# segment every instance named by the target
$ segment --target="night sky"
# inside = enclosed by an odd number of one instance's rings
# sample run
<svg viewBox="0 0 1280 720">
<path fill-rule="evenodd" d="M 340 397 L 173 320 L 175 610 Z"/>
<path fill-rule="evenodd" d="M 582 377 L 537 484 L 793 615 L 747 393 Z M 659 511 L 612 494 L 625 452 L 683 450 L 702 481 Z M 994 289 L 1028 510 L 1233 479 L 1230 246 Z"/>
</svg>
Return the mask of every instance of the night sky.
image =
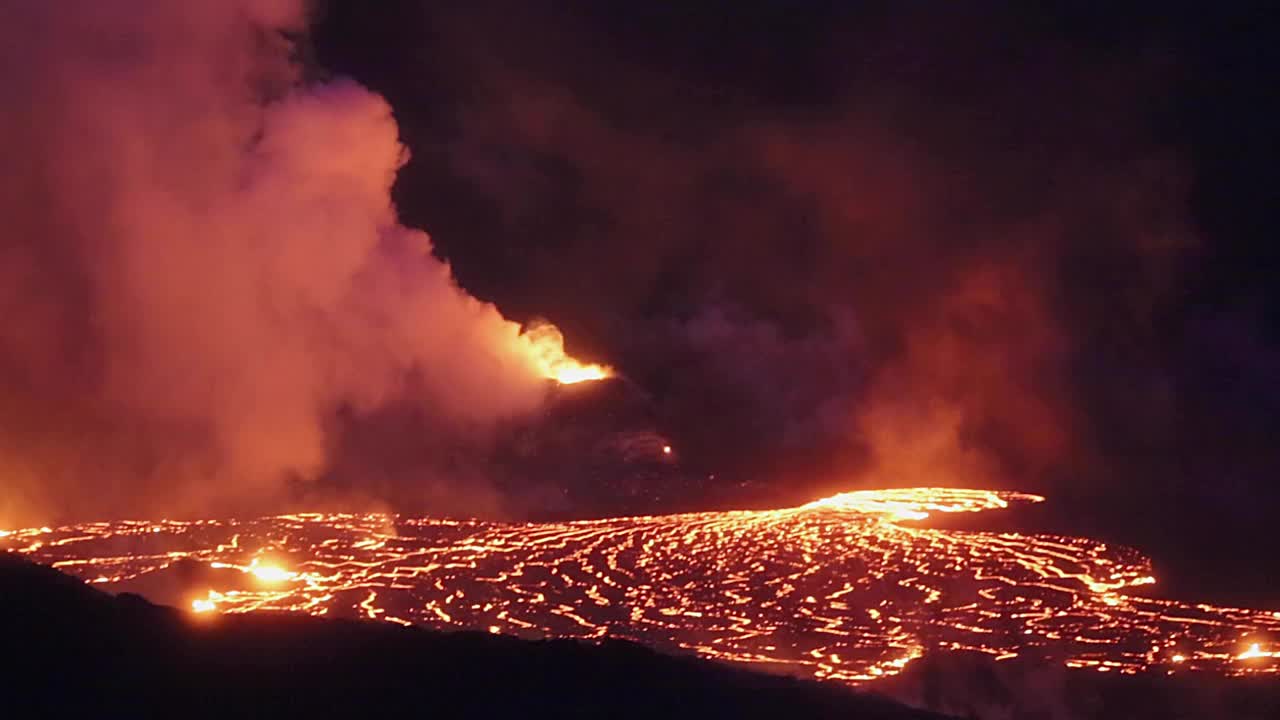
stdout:
<svg viewBox="0 0 1280 720">
<path fill-rule="evenodd" d="M 1273 523 L 1280 500 L 1280 294 L 1274 284 L 1280 179 L 1274 80 L 1280 67 L 1266 5 L 1084 4 L 773 2 L 322 2 L 308 10 L 295 0 L 172 3 L 140 0 L 134 13 L 73 0 L 59 10 L 21 2 L 0 9 L 0 151 L 14 167 L 0 186 L 0 473 L 0 526 L 105 516 L 249 513 L 304 502 L 515 518 L 596 514 L 634 507 L 595 497 L 578 505 L 555 484 L 628 473 L 662 491 L 643 510 L 797 503 L 843 490 L 916 484 L 1008 488 L 1050 496 L 1037 516 L 1008 521 L 1135 545 L 1152 554 L 1171 591 L 1217 600 L 1279 603 Z M 511 349 L 516 328 L 502 319 L 557 324 L 572 355 L 613 367 L 621 380 L 552 394 Z M 579 463 L 604 433 L 626 467 Z M 675 453 L 632 461 L 668 442 Z"/>
</svg>

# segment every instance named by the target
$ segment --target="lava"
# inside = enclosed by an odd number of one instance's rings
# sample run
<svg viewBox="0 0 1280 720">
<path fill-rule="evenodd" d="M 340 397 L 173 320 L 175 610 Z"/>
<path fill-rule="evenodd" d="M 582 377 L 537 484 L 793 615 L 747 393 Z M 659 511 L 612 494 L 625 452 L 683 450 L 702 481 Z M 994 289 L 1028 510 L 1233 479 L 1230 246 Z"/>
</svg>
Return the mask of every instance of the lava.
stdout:
<svg viewBox="0 0 1280 720">
<path fill-rule="evenodd" d="M 182 590 L 193 613 L 207 614 L 276 610 L 531 637 L 616 638 L 785 673 L 857 684 L 900 673 L 914 658 L 935 650 L 970 650 L 1002 660 L 1028 655 L 1078 668 L 1120 673 L 1206 671 L 1229 675 L 1280 674 L 1280 613 L 1142 597 L 1136 590 L 1154 582 L 1149 559 L 1130 549 L 1076 537 L 935 529 L 916 524 L 933 513 L 981 512 L 1044 499 L 1026 494 L 980 490 L 919 488 L 846 493 L 790 509 L 699 513 L 538 524 L 516 524 L 365 514 L 305 513 L 247 520 L 105 522 L 8 531 L 0 544 L 109 590 L 138 589 L 191 566 L 223 574 Z"/>
<path fill-rule="evenodd" d="M 555 325 L 543 322 L 534 324 L 524 330 L 518 337 L 520 351 L 526 356 L 542 376 L 555 381 L 560 384 L 573 384 L 604 379 L 612 376 L 610 368 L 597 364 L 582 363 L 568 355 L 564 349 L 564 336 Z"/>
</svg>

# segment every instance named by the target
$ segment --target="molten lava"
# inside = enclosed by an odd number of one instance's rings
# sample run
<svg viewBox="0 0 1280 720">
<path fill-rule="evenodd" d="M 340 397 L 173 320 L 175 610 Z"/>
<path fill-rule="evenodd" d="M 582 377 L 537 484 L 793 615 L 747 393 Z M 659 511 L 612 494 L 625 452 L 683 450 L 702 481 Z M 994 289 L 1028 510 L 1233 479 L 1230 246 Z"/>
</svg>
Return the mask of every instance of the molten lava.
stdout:
<svg viewBox="0 0 1280 720">
<path fill-rule="evenodd" d="M 518 336 L 521 345 L 521 349 L 542 375 L 561 384 L 571 384 L 608 378 L 613 374 L 608 367 L 596 364 L 584 364 L 566 354 L 563 335 L 556 326 L 545 323 L 538 323 L 530 326 Z"/>
<path fill-rule="evenodd" d="M 967 649 L 1005 660 L 1025 654 L 1075 667 L 1121 672 L 1203 670 L 1231 675 L 1280 673 L 1280 613 L 1138 597 L 1132 590 L 1154 582 L 1149 561 L 1135 551 L 1082 538 L 933 529 L 913 524 L 933 513 L 980 512 L 1043 499 L 1024 494 L 974 490 L 921 488 L 846 493 L 791 509 L 701 513 L 540 524 L 510 524 L 364 514 L 301 514 L 245 520 L 111 522 L 11 531 L 1 544 L 110 590 L 137 589 L 193 563 L 247 582 L 184 588 L 194 613 L 284 610 L 339 617 L 358 617 L 438 629 L 466 629 L 531 637 L 625 638 L 665 650 L 690 650 L 702 656 L 789 673 L 856 684 L 896 674 L 926 650 Z"/>
</svg>

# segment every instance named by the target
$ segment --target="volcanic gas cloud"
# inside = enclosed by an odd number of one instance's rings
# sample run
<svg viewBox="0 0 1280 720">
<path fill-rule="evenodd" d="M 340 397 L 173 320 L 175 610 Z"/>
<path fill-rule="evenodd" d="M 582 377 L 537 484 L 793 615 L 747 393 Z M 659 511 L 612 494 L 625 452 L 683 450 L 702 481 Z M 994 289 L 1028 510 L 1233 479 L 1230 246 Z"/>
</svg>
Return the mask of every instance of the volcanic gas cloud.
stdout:
<svg viewBox="0 0 1280 720">
<path fill-rule="evenodd" d="M 424 233 L 400 226 L 388 192 L 405 155 L 390 108 L 382 98 L 350 81 L 303 82 L 288 36 L 306 25 L 302 0 L 140 0 L 124 3 L 72 0 L 60 3 L 7 3 L 0 10 L 0 149 L 10 168 L 0 180 L 0 214 L 6 224 L 0 259 L 0 526 L 42 521 L 54 510 L 68 515 L 175 512 L 195 506 L 237 510 L 278 496 L 283 478 L 312 480 L 330 465 L 332 418 L 338 409 L 357 417 L 394 399 L 418 404 L 433 422 L 481 433 L 493 419 L 527 411 L 540 402 L 548 376 L 570 381 L 604 375 L 605 368 L 580 366 L 564 355 L 561 336 L 552 328 L 525 335 L 494 308 L 460 291 Z"/>
</svg>

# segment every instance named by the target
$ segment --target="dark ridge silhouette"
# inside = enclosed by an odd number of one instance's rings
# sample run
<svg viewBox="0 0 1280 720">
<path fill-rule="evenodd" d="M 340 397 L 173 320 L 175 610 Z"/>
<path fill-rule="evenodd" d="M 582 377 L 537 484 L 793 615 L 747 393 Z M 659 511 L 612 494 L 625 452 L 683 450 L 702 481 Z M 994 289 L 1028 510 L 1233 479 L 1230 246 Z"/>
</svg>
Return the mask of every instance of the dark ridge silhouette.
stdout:
<svg viewBox="0 0 1280 720">
<path fill-rule="evenodd" d="M 328 620 L 292 615 L 192 616 L 129 594 L 110 596 L 54 570 L 11 555 L 0 555 L 0 631 L 10 669 L 0 674 L 0 706 L 22 718 L 78 715 L 154 717 L 364 717 L 388 714 L 439 717 L 715 718 L 719 717 L 921 719 L 942 717 L 840 687 L 753 673 L 687 657 L 664 656 L 629 642 L 607 641 L 597 645 L 557 640 L 533 642 L 478 633 L 435 633 L 383 623 Z"/>
</svg>

